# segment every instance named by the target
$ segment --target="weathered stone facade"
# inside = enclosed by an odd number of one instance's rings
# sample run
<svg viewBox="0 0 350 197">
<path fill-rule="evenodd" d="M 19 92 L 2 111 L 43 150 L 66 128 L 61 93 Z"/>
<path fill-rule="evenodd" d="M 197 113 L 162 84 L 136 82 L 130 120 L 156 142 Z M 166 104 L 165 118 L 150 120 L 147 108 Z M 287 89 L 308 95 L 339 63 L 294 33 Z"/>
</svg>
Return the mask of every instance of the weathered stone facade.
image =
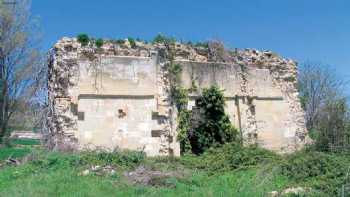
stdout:
<svg viewBox="0 0 350 197">
<path fill-rule="evenodd" d="M 182 66 L 181 79 L 181 85 L 186 88 L 191 88 L 194 84 L 199 90 L 195 93 L 191 93 L 188 108 L 194 106 L 194 100 L 203 88 L 216 85 L 225 90 L 224 94 L 226 98 L 226 110 L 232 122 L 242 133 L 247 143 L 257 143 L 266 148 L 281 152 L 290 152 L 301 147 L 306 141 L 306 133 L 304 117 L 304 113 L 301 107 L 296 86 L 297 67 L 295 61 L 284 59 L 268 51 L 262 52 L 250 49 L 230 51 L 224 50 L 219 46 L 197 47 L 178 43 L 172 44 L 145 44 L 137 41 L 133 48 L 127 40 L 123 44 L 111 42 L 106 42 L 101 48 L 91 45 L 83 47 L 73 38 L 63 38 L 51 50 L 49 65 L 49 101 L 50 105 L 49 126 L 50 144 L 51 148 L 79 150 L 85 148 L 95 148 L 99 147 L 108 149 L 121 148 L 126 149 L 143 150 L 149 155 L 180 155 L 180 148 L 176 138 L 177 112 L 171 101 L 168 75 L 166 67 L 169 63 L 177 63 Z"/>
</svg>

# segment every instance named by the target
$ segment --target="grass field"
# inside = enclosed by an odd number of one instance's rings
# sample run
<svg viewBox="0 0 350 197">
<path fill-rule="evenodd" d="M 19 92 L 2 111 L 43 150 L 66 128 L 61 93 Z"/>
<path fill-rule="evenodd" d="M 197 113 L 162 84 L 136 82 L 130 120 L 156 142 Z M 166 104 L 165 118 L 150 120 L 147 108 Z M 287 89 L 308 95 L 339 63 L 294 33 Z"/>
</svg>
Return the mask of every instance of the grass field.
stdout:
<svg viewBox="0 0 350 197">
<path fill-rule="evenodd" d="M 278 190 L 287 184 L 287 179 L 282 176 L 276 176 L 269 173 L 264 177 L 258 169 L 252 169 L 233 172 L 228 172 L 211 175 L 207 173 L 199 171 L 191 171 L 191 175 L 183 179 L 169 178 L 161 181 L 168 182 L 168 187 L 158 186 L 151 186 L 133 185 L 124 180 L 121 174 L 114 176 L 94 176 L 96 175 L 80 176 L 79 173 L 82 169 L 62 164 L 53 165 L 50 167 L 38 167 L 31 164 L 27 164 L 19 167 L 9 167 L 3 170 L 0 174 L 0 196 L 39 196 L 70 196 L 248 196 L 262 196 L 269 191 Z"/>
<path fill-rule="evenodd" d="M 243 149 L 239 151 L 233 151 L 231 146 L 215 150 L 199 157 L 190 155 L 179 158 L 169 158 L 165 157 L 153 158 L 145 158 L 142 153 L 134 152 L 120 152 L 110 153 L 100 152 L 68 153 L 48 152 L 29 143 L 15 142 L 22 145 L 0 150 L 0 161 L 11 155 L 19 158 L 27 154 L 26 162 L 20 166 L 7 165 L 0 168 L 0 196 L 106 196 L 225 196 L 240 196 L 244 197 L 259 196 L 267 196 L 268 192 L 275 191 L 281 191 L 286 188 L 295 186 L 310 187 L 314 188 L 312 193 L 298 196 L 334 196 L 342 182 L 345 175 L 338 165 L 349 162 L 348 156 L 322 154 L 324 153 L 301 153 L 302 157 L 298 155 L 292 155 L 288 159 L 260 149 Z M 147 184 L 137 183 L 130 181 L 125 174 L 133 171 L 140 166 L 144 166 L 149 171 L 155 170 L 164 173 L 173 172 L 172 176 L 157 177 Z M 108 174 L 91 173 L 83 175 L 84 170 L 91 169 L 92 166 L 113 166 L 116 172 L 115 174 Z M 339 169 L 332 171 L 333 168 Z"/>
<path fill-rule="evenodd" d="M 26 170 L 8 169 L 0 178 L 5 184 L 1 184 L 2 188 L 0 194 L 3 196 L 36 196 L 40 193 L 40 196 L 248 196 L 263 196 L 269 190 L 273 190 L 278 189 L 285 185 L 286 181 L 284 177 L 274 177 L 274 180 L 270 180 L 262 183 L 257 181 L 257 170 L 252 170 L 242 171 L 234 173 L 225 173 L 213 176 L 208 176 L 203 173 L 195 173 L 186 180 L 168 180 L 173 183 L 173 187 L 164 187 L 134 186 L 126 183 L 118 177 L 78 176 L 75 170 L 71 169 L 61 169 L 48 172 L 39 172 L 30 175 L 20 174 Z M 17 177 L 12 175 L 18 173 Z"/>
</svg>

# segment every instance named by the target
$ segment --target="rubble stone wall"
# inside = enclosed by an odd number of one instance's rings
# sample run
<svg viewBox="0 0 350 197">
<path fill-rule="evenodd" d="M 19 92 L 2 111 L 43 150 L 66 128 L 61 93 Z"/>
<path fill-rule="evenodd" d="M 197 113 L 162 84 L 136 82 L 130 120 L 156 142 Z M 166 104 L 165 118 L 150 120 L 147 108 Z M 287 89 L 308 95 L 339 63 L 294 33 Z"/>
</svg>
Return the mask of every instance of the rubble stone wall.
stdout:
<svg viewBox="0 0 350 197">
<path fill-rule="evenodd" d="M 171 45 L 165 44 L 147 44 L 140 42 L 136 42 L 136 47 L 131 47 L 127 40 L 123 43 L 106 42 L 100 49 L 91 43 L 84 47 L 73 38 L 63 38 L 51 49 L 49 65 L 49 100 L 50 106 L 49 121 L 49 144 L 51 148 L 57 149 L 72 150 L 102 148 L 112 150 L 116 148 L 139 150 L 144 150 L 149 156 L 162 155 L 180 155 L 180 148 L 176 138 L 177 112 L 171 101 L 170 94 L 169 74 L 166 68 L 169 63 L 180 64 L 182 69 L 181 75 L 181 85 L 186 88 L 196 87 L 196 91 L 191 93 L 188 108 L 194 106 L 194 100 L 200 93 L 202 89 L 217 84 L 224 92 L 226 99 L 226 110 L 233 124 L 241 130 L 246 143 L 257 143 L 264 147 L 281 152 L 291 152 L 301 147 L 307 140 L 305 125 L 304 114 L 299 101 L 296 86 L 297 67 L 295 61 L 284 59 L 268 51 L 262 52 L 250 49 L 230 51 L 224 58 L 219 56 L 209 48 L 197 47 L 176 43 Z"/>
</svg>

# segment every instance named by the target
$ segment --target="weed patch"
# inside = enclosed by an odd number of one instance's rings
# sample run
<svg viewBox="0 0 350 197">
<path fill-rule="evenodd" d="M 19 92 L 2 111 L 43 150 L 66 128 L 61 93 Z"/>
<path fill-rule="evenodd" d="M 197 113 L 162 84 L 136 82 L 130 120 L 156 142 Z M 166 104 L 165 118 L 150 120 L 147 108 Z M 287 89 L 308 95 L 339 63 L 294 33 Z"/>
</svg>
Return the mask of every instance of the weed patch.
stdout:
<svg viewBox="0 0 350 197">
<path fill-rule="evenodd" d="M 281 166 L 282 174 L 288 177 L 292 180 L 297 184 L 303 183 L 303 185 L 311 187 L 317 190 L 320 190 L 326 193 L 331 195 L 335 195 L 339 194 L 339 190 L 342 185 L 346 183 L 346 177 L 349 170 L 350 164 L 350 159 L 349 155 L 327 153 L 312 151 L 304 151 L 302 152 L 295 153 L 287 157 Z"/>
</svg>

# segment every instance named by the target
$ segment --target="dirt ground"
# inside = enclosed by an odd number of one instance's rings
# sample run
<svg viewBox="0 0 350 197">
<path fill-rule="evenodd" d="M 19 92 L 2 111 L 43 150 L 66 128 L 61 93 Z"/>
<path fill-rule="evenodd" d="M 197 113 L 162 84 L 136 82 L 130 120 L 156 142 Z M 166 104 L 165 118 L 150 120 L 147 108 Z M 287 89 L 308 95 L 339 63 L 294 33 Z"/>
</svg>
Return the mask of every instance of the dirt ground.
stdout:
<svg viewBox="0 0 350 197">
<path fill-rule="evenodd" d="M 172 186 L 171 181 L 168 180 L 172 178 L 178 179 L 182 178 L 185 176 L 183 172 L 175 171 L 164 172 L 155 170 L 153 170 L 143 165 L 138 166 L 134 171 L 126 172 L 124 174 L 125 178 L 126 177 L 130 183 L 134 184 L 138 184 L 148 186 L 165 186 L 170 187 Z"/>
</svg>

